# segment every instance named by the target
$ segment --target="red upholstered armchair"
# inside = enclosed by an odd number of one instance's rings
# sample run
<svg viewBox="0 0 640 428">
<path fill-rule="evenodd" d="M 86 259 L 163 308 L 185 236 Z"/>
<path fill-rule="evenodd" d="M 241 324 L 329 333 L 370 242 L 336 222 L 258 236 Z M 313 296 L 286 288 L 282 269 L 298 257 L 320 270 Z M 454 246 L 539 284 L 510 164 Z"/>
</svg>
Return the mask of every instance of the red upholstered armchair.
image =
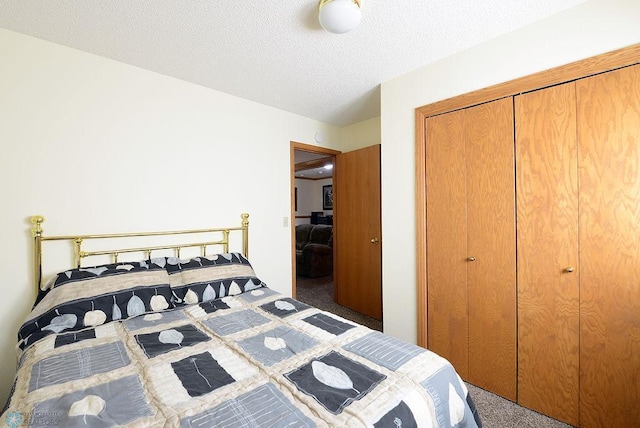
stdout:
<svg viewBox="0 0 640 428">
<path fill-rule="evenodd" d="M 296 270 L 298 275 L 309 277 L 318 277 L 330 275 L 333 270 L 333 236 L 332 234 L 333 226 L 329 225 L 322 225 L 305 224 L 296 226 Z"/>
</svg>

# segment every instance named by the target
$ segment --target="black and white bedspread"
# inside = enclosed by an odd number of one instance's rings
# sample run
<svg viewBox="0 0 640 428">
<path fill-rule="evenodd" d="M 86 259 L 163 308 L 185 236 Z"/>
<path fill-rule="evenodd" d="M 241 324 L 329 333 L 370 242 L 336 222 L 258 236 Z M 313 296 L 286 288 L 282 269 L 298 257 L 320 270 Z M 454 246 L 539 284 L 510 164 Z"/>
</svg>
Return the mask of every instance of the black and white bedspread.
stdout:
<svg viewBox="0 0 640 428">
<path fill-rule="evenodd" d="M 468 391 L 450 363 L 434 353 L 309 306 L 275 292 L 256 279 L 247 260 L 236 254 L 218 261 L 198 257 L 197 261 L 153 260 L 118 269 L 115 264 L 92 272 L 69 271 L 42 297 L 22 329 L 19 343 L 22 353 L 13 391 L 0 421 L 12 427 L 46 425 L 94 427 L 126 426 L 235 427 L 331 426 L 418 427 L 473 427 L 482 426 Z M 116 287 L 79 296 L 70 287 L 92 287 L 91 281 L 111 282 L 117 276 Z M 170 293 L 152 308 L 152 296 L 161 296 L 165 285 Z M 53 295 L 67 286 L 64 298 Z M 158 289 L 144 297 L 147 287 Z M 209 273 L 199 278 L 194 271 Z"/>
</svg>

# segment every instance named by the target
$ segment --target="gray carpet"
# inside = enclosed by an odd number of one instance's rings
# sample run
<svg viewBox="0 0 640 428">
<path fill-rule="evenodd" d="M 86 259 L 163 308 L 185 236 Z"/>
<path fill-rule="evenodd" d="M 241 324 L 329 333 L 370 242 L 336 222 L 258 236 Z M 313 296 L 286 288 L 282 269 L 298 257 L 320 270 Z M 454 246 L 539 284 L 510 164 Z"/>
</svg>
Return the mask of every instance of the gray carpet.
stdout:
<svg viewBox="0 0 640 428">
<path fill-rule="evenodd" d="M 475 404 L 482 421 L 484 428 L 570 428 L 571 426 L 564 423 L 518 405 L 508 400 L 482 389 L 467 383 L 470 394 Z"/>
<path fill-rule="evenodd" d="M 468 389 L 480 415 L 485 428 L 570 428 L 571 426 L 528 409 L 473 385 L 467 384 Z M 342 317 L 367 326 L 375 330 L 382 331 L 382 322 L 339 305 L 333 301 L 333 279 L 331 275 L 326 277 L 316 278 L 297 277 L 296 282 L 296 299 L 303 302 L 328 312 L 334 313 Z"/>
<path fill-rule="evenodd" d="M 330 312 L 378 331 L 382 331 L 382 322 L 335 303 L 333 299 L 333 277 L 330 275 L 325 277 L 313 278 L 306 278 L 299 275 L 296 279 L 296 299 L 300 301 L 325 311 Z"/>
</svg>

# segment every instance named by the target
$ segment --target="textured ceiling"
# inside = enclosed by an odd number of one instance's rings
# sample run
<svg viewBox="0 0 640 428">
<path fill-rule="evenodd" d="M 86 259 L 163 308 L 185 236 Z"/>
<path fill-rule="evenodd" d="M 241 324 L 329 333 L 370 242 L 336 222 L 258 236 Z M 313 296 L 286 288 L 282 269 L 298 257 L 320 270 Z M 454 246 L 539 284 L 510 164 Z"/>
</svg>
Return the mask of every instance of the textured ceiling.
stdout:
<svg viewBox="0 0 640 428">
<path fill-rule="evenodd" d="M 583 2 L 584 0 L 414 0 L 397 1 L 363 0 L 361 26 L 351 33 L 336 35 L 325 32 L 317 22 L 317 0 L 256 1 L 224 0 L 107 0 L 0 0 L 0 27 L 29 35 L 171 76 L 297 114 L 341 126 L 380 116 L 380 83 L 459 51 L 518 28 Z"/>
</svg>

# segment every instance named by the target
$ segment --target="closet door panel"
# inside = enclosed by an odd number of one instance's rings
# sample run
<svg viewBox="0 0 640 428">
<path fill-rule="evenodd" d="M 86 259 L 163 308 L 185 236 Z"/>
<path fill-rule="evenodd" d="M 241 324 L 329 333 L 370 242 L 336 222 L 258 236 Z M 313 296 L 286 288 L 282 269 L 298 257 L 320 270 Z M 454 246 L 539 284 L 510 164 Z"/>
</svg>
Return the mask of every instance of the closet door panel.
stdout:
<svg viewBox="0 0 640 428">
<path fill-rule="evenodd" d="M 580 318 L 580 426 L 636 426 L 640 418 L 640 307 L 640 66 L 633 66 L 577 81 L 577 109 L 579 146 L 581 295 Z"/>
<path fill-rule="evenodd" d="M 465 149 L 462 131 L 463 112 L 459 111 L 426 119 L 427 149 L 426 161 L 427 179 L 427 255 L 428 309 L 428 348 L 449 360 L 464 379 L 468 376 L 468 332 L 466 266 L 465 256 L 467 249 L 465 160 Z"/>
<path fill-rule="evenodd" d="M 574 425 L 578 425 L 579 367 L 579 276 L 578 253 L 578 198 L 575 83 L 570 83 L 533 92 L 515 97 L 516 132 L 518 295 L 518 402 L 522 405 Z"/>
<path fill-rule="evenodd" d="M 515 401 L 516 397 L 516 295 L 514 145 L 513 124 L 513 101 L 511 97 L 465 109 L 465 137 L 466 143 L 468 251 L 467 256 L 476 259 L 468 261 L 469 337 L 469 382 Z"/>
</svg>

